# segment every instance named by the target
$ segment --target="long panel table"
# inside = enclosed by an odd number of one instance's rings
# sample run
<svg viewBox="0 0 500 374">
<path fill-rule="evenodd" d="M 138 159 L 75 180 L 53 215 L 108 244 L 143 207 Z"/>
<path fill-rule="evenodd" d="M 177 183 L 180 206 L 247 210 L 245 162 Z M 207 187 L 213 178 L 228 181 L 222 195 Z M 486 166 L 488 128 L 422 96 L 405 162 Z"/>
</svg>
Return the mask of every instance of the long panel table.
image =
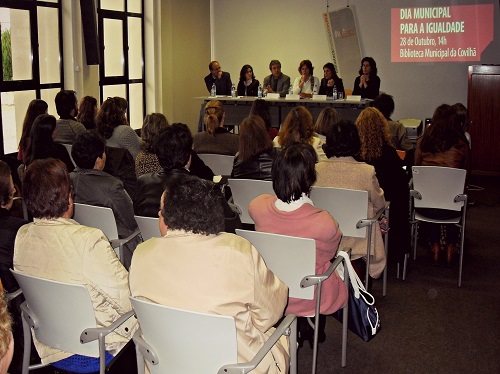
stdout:
<svg viewBox="0 0 500 374">
<path fill-rule="evenodd" d="M 343 100 L 333 100 L 329 99 L 325 100 L 307 99 L 288 99 L 282 98 L 276 99 L 264 98 L 269 103 L 273 127 L 279 127 L 290 111 L 295 107 L 300 105 L 304 106 L 310 111 L 315 121 L 319 114 L 325 107 L 332 107 L 336 109 L 341 119 L 348 119 L 355 121 L 361 111 L 370 105 L 370 101 L 358 101 L 342 99 Z M 222 96 L 212 97 L 206 96 L 204 97 L 194 97 L 198 100 L 203 100 L 201 107 L 198 128 L 199 132 L 203 127 L 203 109 L 207 102 L 215 99 L 219 101 L 223 104 L 226 113 L 225 122 L 225 126 L 234 126 L 236 132 L 239 125 L 244 118 L 248 116 L 253 102 L 258 98 L 254 97 L 241 97 L 235 98 L 227 96 Z"/>
</svg>

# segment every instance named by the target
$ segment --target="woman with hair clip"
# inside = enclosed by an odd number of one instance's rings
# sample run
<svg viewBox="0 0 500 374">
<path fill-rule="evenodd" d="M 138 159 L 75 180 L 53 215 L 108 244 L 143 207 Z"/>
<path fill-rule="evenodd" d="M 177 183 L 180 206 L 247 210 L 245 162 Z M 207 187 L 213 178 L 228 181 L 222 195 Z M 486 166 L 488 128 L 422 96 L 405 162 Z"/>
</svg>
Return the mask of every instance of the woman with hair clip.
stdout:
<svg viewBox="0 0 500 374">
<path fill-rule="evenodd" d="M 247 64 L 242 67 L 240 74 L 240 79 L 238 84 L 237 89 L 238 96 L 257 96 L 258 94 L 259 81 L 255 79 L 255 76 L 253 72 L 253 68 Z"/>
<path fill-rule="evenodd" d="M 18 160 L 21 160 L 24 164 L 26 161 L 26 157 L 29 150 L 30 144 L 30 135 L 33 123 L 36 118 L 37 117 L 42 114 L 47 114 L 48 108 L 48 104 L 44 100 L 36 99 L 31 101 L 28 107 L 23 123 L 22 129 L 22 133 L 19 144 L 18 149 Z"/>
<path fill-rule="evenodd" d="M 234 156 L 238 151 L 238 147 L 239 139 L 238 135 L 230 133 L 229 131 L 224 128 L 225 112 L 220 101 L 212 100 L 206 104 L 204 111 L 204 120 L 206 127 L 206 131 L 198 133 L 194 136 L 193 150 L 198 154 L 205 153 L 229 155 Z"/>
<path fill-rule="evenodd" d="M 29 166 L 34 161 L 40 159 L 53 158 L 61 160 L 65 164 L 68 171 L 70 172 L 74 170 L 74 165 L 65 147 L 61 144 L 54 142 L 57 133 L 56 120 L 54 116 L 46 114 L 42 114 L 37 117 L 34 122 L 31 130 L 30 139 L 30 145 L 26 160 L 25 167 Z"/>
</svg>

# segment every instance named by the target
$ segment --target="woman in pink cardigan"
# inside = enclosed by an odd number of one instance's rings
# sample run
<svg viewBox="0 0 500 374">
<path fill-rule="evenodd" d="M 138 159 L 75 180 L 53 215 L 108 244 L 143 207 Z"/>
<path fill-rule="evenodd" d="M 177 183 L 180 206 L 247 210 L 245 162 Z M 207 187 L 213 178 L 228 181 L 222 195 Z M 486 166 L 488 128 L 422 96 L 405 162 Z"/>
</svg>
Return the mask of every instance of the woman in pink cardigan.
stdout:
<svg viewBox="0 0 500 374">
<path fill-rule="evenodd" d="M 249 213 L 255 223 L 255 227 L 257 231 L 315 239 L 316 243 L 316 274 L 322 274 L 327 270 L 336 254 L 342 234 L 335 219 L 326 211 L 316 208 L 309 197 L 310 190 L 316 180 L 315 165 L 317 158 L 315 150 L 310 144 L 296 143 L 281 151 L 274 162 L 272 172 L 273 188 L 277 196 L 268 194 L 260 195 L 249 204 Z M 335 271 L 323 284 L 320 310 L 321 314 L 332 314 L 343 306 L 347 299 L 347 291 L 344 284 Z M 309 316 L 315 313 L 315 300 L 308 300 L 289 298 L 286 314 L 292 313 L 298 316 Z M 299 322 L 299 341 L 310 340 L 312 331 L 301 331 L 301 324 L 305 329 L 308 324 Z M 320 342 L 325 340 L 325 332 L 319 331 L 319 338 Z M 320 328 L 324 329 L 325 318 L 320 320 Z"/>
</svg>

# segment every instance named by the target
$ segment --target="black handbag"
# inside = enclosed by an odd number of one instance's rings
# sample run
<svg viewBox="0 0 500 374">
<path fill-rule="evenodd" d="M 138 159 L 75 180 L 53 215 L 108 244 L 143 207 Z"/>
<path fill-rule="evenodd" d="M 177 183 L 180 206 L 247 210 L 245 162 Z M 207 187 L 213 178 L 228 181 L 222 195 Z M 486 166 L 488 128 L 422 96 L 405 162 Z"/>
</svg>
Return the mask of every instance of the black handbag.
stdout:
<svg viewBox="0 0 500 374">
<path fill-rule="evenodd" d="M 371 340 L 377 334 L 381 327 L 379 314 L 375 306 L 375 298 L 365 289 L 363 284 L 354 270 L 347 253 L 339 250 L 338 254 L 345 258 L 344 262 L 348 269 L 349 278 L 348 311 L 348 328 L 366 342 Z M 332 315 L 342 322 L 343 313 L 343 309 L 340 309 Z M 344 270 L 339 268 L 338 273 L 343 279 Z"/>
</svg>

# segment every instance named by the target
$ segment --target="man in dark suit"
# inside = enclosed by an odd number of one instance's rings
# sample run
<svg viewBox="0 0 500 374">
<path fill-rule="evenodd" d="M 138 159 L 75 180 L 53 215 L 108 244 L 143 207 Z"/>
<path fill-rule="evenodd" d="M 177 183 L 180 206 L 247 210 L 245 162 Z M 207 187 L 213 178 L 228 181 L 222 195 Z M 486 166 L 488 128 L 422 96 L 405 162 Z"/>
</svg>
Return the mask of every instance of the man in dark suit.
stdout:
<svg viewBox="0 0 500 374">
<path fill-rule="evenodd" d="M 216 95 L 224 95 L 231 96 L 231 88 L 232 84 L 230 74 L 221 70 L 220 64 L 216 61 L 212 61 L 209 65 L 210 74 L 209 74 L 204 78 L 206 85 L 208 91 L 211 92 L 212 85 L 215 84 L 216 88 Z"/>
<path fill-rule="evenodd" d="M 284 97 L 288 92 L 290 85 L 290 76 L 284 75 L 281 71 L 281 65 L 280 61 L 276 60 L 272 60 L 269 65 L 269 68 L 272 74 L 264 78 L 263 86 L 267 89 L 269 93 L 279 93 L 280 97 Z"/>
</svg>

